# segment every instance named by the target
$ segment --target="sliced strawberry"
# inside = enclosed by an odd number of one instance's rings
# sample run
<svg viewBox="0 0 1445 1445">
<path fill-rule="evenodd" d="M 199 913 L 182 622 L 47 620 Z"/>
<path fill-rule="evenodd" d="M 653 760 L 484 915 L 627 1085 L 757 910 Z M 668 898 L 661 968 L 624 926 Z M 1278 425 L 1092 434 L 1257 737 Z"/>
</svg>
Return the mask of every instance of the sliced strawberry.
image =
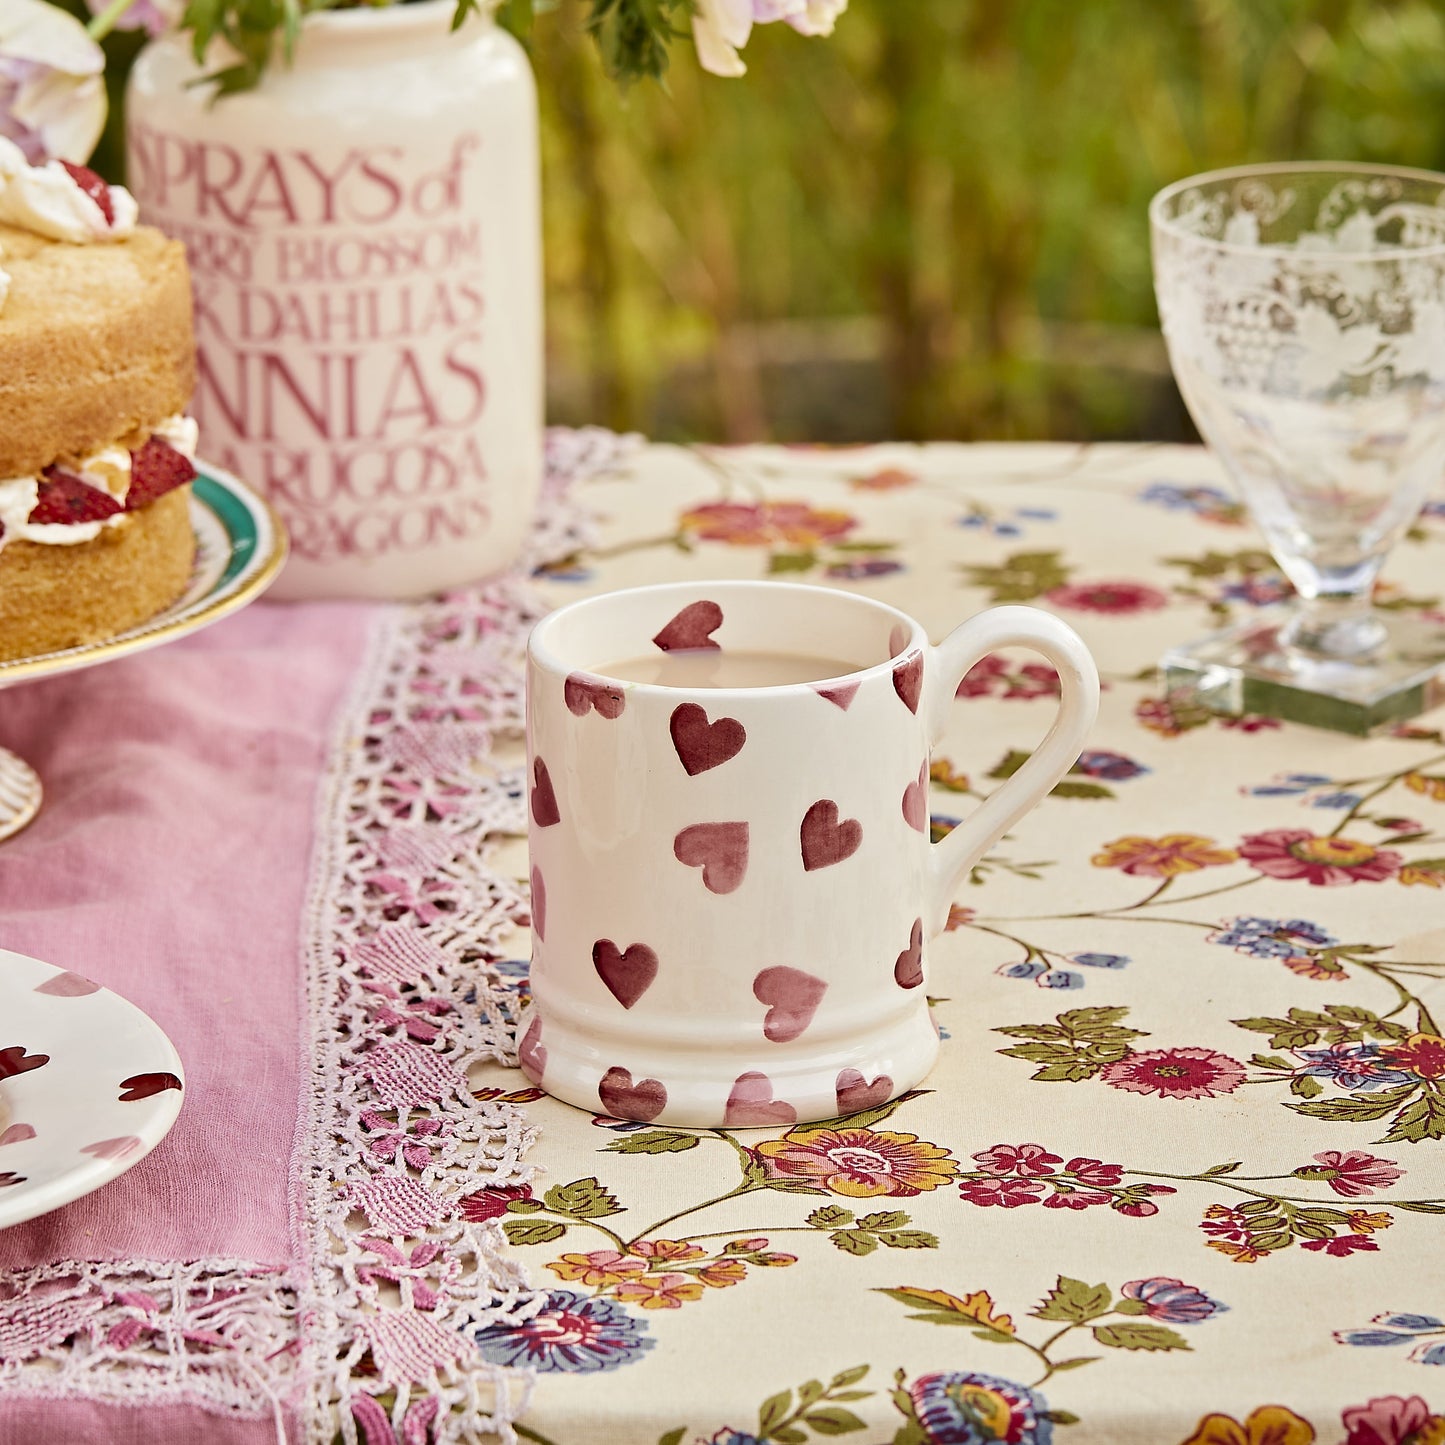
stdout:
<svg viewBox="0 0 1445 1445">
<path fill-rule="evenodd" d="M 38 486 L 38 499 L 27 520 L 35 524 L 75 524 L 103 520 L 122 511 L 120 504 L 107 493 L 90 486 L 77 477 L 52 466 L 45 469 Z"/>
<path fill-rule="evenodd" d="M 125 509 L 133 510 L 146 505 L 168 492 L 193 480 L 198 475 L 190 461 L 158 436 L 152 436 L 140 449 L 132 452 L 132 473 Z"/>
<path fill-rule="evenodd" d="M 96 173 L 87 167 L 61 160 L 61 164 L 82 191 L 98 205 L 108 226 L 114 226 L 114 211 L 109 185 Z"/>
</svg>

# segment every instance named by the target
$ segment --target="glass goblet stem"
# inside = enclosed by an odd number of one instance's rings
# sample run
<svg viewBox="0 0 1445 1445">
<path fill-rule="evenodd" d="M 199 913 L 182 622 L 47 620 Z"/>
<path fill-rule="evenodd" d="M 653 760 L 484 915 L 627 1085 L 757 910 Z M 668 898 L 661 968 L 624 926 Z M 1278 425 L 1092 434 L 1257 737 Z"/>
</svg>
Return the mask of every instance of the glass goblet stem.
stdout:
<svg viewBox="0 0 1445 1445">
<path fill-rule="evenodd" d="M 1379 650 L 1387 640 L 1387 629 L 1373 610 L 1368 582 L 1362 591 L 1321 592 L 1313 597 L 1302 596 L 1291 619 L 1282 631 L 1281 641 L 1287 646 L 1317 657 L 1347 661 L 1365 661 Z"/>
</svg>

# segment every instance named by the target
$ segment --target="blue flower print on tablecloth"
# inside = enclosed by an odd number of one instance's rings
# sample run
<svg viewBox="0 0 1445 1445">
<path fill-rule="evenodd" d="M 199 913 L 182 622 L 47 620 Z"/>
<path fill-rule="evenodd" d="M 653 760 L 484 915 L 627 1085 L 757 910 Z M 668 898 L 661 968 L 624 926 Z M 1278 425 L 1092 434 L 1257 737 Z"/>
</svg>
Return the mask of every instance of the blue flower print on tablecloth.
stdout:
<svg viewBox="0 0 1445 1445">
<path fill-rule="evenodd" d="M 1225 922 L 1207 935 L 1207 941 L 1234 948 L 1236 952 L 1262 958 L 1287 958 L 1307 953 L 1311 948 L 1335 945 L 1340 941 L 1317 924 L 1307 920 L 1296 918 L 1284 920 L 1257 916 L 1238 916 Z"/>
<path fill-rule="evenodd" d="M 1123 1296 L 1141 1303 L 1147 1316 L 1165 1323 L 1189 1325 L 1201 1322 L 1227 1310 L 1227 1306 L 1213 1299 L 1202 1291 L 1171 1277 L 1154 1277 L 1126 1282 L 1119 1291 Z"/>
<path fill-rule="evenodd" d="M 971 1372 L 949 1372 L 927 1374 L 913 1381 L 906 1391 L 916 1420 L 930 1445 L 994 1445 L 1003 1440 L 1021 1445 L 1051 1445 L 1054 1430 L 1043 1397 L 1030 1388 L 990 1374 Z"/>
<path fill-rule="evenodd" d="M 1334 1338 L 1339 1344 L 1358 1347 L 1393 1347 L 1412 1345 L 1407 1357 L 1413 1362 L 1426 1365 L 1445 1366 L 1445 1321 L 1435 1316 L 1411 1313 L 1386 1313 L 1375 1316 L 1372 1321 L 1374 1328 L 1347 1329 L 1334 1332 Z"/>
<path fill-rule="evenodd" d="M 648 1335 L 646 1323 L 633 1318 L 618 1302 L 604 1298 L 590 1298 L 570 1290 L 549 1290 L 542 1309 L 528 1320 L 515 1324 L 495 1324 L 478 1331 L 474 1338 L 483 1358 L 492 1363 L 547 1372 L 591 1373 L 611 1370 L 636 1360 L 656 1344 Z"/>
<path fill-rule="evenodd" d="M 1141 502 L 1173 511 L 1187 512 L 1207 521 L 1223 525 L 1241 525 L 1244 519 L 1244 507 L 1221 489 L 1205 485 L 1184 485 L 1155 481 L 1137 495 Z"/>
<path fill-rule="evenodd" d="M 1072 774 L 1112 781 L 1126 781 L 1149 773 L 1151 769 L 1120 753 L 1097 749 L 1084 751 L 1070 770 Z"/>
</svg>

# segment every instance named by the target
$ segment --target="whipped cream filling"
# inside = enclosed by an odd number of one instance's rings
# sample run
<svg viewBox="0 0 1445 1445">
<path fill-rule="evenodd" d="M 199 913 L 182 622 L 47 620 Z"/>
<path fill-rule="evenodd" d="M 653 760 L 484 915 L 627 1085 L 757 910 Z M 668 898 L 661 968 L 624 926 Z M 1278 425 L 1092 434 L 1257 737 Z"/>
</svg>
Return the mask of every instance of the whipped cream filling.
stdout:
<svg viewBox="0 0 1445 1445">
<path fill-rule="evenodd" d="M 0 523 L 3 527 L 0 548 L 14 539 L 49 545 L 74 545 L 95 539 L 103 528 L 119 525 L 128 514 L 121 512 L 102 520 L 73 523 L 30 523 L 29 518 L 38 501 L 41 477 L 37 475 L 0 481 Z M 129 493 L 132 464 L 131 453 L 123 447 L 107 446 L 81 459 L 76 465 L 63 468 L 87 484 L 106 493 L 123 505 Z M 198 424 L 188 416 L 177 414 L 161 421 L 151 432 L 193 463 L 198 441 Z"/>
<path fill-rule="evenodd" d="M 96 241 L 122 239 L 134 233 L 139 205 L 125 188 L 108 186 L 113 219 L 108 221 L 100 205 L 57 160 L 31 167 L 17 145 L 0 135 L 0 221 L 57 241 L 84 244 Z M 12 280 L 0 265 L 0 309 Z"/>
</svg>

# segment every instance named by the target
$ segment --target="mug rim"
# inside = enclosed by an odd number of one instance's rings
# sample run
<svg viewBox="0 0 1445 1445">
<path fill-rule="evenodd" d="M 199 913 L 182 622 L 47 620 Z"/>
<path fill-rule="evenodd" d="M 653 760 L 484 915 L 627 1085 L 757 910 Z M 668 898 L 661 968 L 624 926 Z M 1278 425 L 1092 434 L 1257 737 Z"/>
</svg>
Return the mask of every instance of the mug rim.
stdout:
<svg viewBox="0 0 1445 1445">
<path fill-rule="evenodd" d="M 889 670 L 916 645 L 923 652 L 931 645 L 923 625 L 910 615 L 880 600 L 842 589 L 760 579 L 701 579 L 619 588 L 575 600 L 549 613 L 534 625 L 527 639 L 526 656 L 544 670 L 562 678 L 577 673 L 646 695 L 690 695 L 705 692 L 711 697 L 786 695 L 832 683 L 860 681 Z M 887 616 L 908 627 L 909 639 L 900 652 L 882 661 L 823 678 L 761 686 L 701 687 L 658 683 L 643 683 L 613 677 L 601 670 L 569 664 L 548 644 L 547 632 L 572 615 L 615 602 L 619 598 L 632 598 L 650 594 L 685 593 L 697 600 L 700 587 L 720 592 L 758 592 L 799 594 Z"/>
<path fill-rule="evenodd" d="M 1420 168 L 1381 163 L 1338 161 L 1284 161 L 1253 163 L 1215 169 L 1177 179 L 1158 190 L 1148 203 L 1147 214 L 1152 231 L 1175 240 L 1222 253 L 1261 256 L 1280 254 L 1339 263 L 1373 262 L 1437 258 L 1445 254 L 1445 242 L 1416 247 L 1392 246 L 1366 251 L 1300 251 L 1289 245 L 1250 245 L 1201 236 L 1178 225 L 1173 217 L 1164 215 L 1167 204 L 1189 189 L 1236 180 L 1294 175 L 1336 174 L 1387 177 L 1437 183 L 1445 198 L 1445 173 Z"/>
</svg>

